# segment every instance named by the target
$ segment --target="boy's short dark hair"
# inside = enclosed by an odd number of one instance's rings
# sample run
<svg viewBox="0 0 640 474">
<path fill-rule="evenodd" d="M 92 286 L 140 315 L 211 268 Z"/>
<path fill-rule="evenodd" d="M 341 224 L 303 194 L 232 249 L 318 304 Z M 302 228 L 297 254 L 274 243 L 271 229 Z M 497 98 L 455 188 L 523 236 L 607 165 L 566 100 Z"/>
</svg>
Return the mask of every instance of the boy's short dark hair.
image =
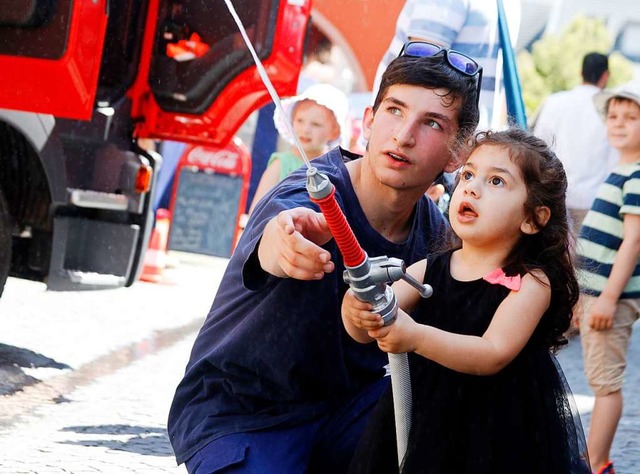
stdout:
<svg viewBox="0 0 640 474">
<path fill-rule="evenodd" d="M 458 135 L 458 140 L 463 143 L 475 130 L 479 121 L 479 115 L 477 91 L 477 76 L 471 77 L 460 73 L 448 65 L 443 55 L 430 57 L 415 57 L 401 56 L 395 59 L 390 63 L 382 76 L 380 86 L 374 102 L 373 109 L 375 113 L 391 86 L 404 84 L 419 86 L 431 89 L 443 88 L 448 90 L 447 98 L 453 103 L 459 97 L 461 101 L 457 116 L 459 128 Z"/>
<path fill-rule="evenodd" d="M 582 67 L 582 76 L 584 81 L 591 84 L 597 84 L 597 83 L 605 72 L 608 71 L 608 57 L 603 54 L 594 52 L 584 55 Z"/>
</svg>

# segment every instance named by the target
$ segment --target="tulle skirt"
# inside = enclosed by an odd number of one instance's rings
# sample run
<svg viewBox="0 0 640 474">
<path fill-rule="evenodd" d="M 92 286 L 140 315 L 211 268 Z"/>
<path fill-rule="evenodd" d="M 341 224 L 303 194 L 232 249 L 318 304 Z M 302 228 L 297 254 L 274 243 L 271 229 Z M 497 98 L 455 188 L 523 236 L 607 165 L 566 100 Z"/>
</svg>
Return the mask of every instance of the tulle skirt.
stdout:
<svg viewBox="0 0 640 474">
<path fill-rule="evenodd" d="M 413 401 L 412 422 L 407 449 L 402 468 L 403 474 L 591 474 L 582 427 L 570 390 L 555 357 L 543 348 L 526 348 L 516 359 L 498 374 L 490 376 L 475 376 L 452 371 L 414 354 L 410 354 Z M 350 473 L 399 473 L 391 391 L 389 390 L 381 399 L 361 440 L 351 465 Z"/>
</svg>

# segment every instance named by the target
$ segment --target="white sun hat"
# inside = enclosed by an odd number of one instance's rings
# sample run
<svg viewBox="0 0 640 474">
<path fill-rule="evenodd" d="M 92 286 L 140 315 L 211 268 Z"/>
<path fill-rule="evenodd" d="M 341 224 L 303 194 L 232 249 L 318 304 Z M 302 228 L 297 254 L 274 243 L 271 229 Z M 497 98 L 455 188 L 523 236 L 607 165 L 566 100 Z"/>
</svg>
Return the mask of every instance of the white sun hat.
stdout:
<svg viewBox="0 0 640 474">
<path fill-rule="evenodd" d="M 340 128 L 340 134 L 337 140 L 332 141 L 328 143 L 330 148 L 339 145 L 345 138 L 347 130 L 347 119 L 349 108 L 348 100 L 345 94 L 337 88 L 329 84 L 314 84 L 306 89 L 300 95 L 280 100 L 285 114 L 284 117 L 279 108 L 276 108 L 273 117 L 276 128 L 281 136 L 289 143 L 294 145 L 295 141 L 286 124 L 285 120 L 291 124 L 293 112 L 296 106 L 300 101 L 307 100 L 311 100 L 322 106 L 330 110 L 334 115 Z"/>
<path fill-rule="evenodd" d="M 616 88 L 602 91 L 593 96 L 593 101 L 599 114 L 603 119 L 606 117 L 608 104 L 609 100 L 615 97 L 630 99 L 640 105 L 640 80 L 635 79 Z"/>
</svg>

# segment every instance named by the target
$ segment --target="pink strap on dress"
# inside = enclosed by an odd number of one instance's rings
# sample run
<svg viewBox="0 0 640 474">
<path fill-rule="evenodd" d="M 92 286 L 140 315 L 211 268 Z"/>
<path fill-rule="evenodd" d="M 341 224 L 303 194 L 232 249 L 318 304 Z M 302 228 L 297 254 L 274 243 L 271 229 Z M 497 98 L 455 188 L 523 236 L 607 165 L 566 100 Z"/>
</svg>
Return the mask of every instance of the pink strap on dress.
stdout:
<svg viewBox="0 0 640 474">
<path fill-rule="evenodd" d="M 503 286 L 513 291 L 519 291 L 521 287 L 521 275 L 510 276 L 506 276 L 502 268 L 498 268 L 487 275 L 483 279 L 492 284 L 498 284 Z"/>
</svg>

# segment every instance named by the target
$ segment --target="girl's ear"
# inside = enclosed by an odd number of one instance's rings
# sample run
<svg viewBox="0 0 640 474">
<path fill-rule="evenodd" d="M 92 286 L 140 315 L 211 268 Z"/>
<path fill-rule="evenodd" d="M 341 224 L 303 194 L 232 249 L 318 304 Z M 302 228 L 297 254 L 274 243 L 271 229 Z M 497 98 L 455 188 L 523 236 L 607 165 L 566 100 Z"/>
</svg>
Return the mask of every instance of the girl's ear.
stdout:
<svg viewBox="0 0 640 474">
<path fill-rule="evenodd" d="M 549 220 L 551 215 L 550 209 L 546 206 L 538 206 L 535 211 L 536 215 L 536 220 L 539 224 L 539 227 L 535 225 L 535 224 L 531 219 L 527 218 L 521 225 L 521 231 L 525 234 L 532 235 L 539 232 L 541 228 L 545 227 Z"/>
</svg>

